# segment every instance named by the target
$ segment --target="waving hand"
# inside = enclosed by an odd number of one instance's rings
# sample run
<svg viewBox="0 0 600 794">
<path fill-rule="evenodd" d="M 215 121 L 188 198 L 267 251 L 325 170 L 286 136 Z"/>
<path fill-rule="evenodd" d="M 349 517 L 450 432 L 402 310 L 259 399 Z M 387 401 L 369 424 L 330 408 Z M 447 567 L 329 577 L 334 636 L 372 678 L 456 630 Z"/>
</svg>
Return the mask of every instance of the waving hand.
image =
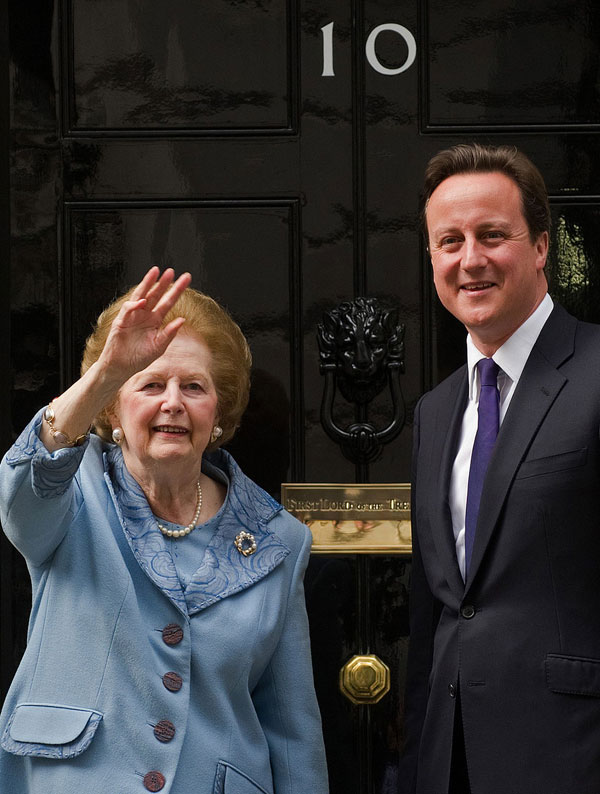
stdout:
<svg viewBox="0 0 600 794">
<path fill-rule="evenodd" d="M 168 268 L 160 275 L 159 267 L 152 267 L 133 291 L 130 299 L 123 304 L 111 327 L 99 364 L 110 372 L 113 378 L 123 382 L 137 372 L 144 369 L 154 360 L 162 355 L 184 322 L 183 318 L 177 318 L 163 328 L 162 324 L 166 315 L 174 305 L 182 293 L 190 285 L 191 277 L 189 273 L 184 273 L 175 282 L 173 269 Z"/>
<path fill-rule="evenodd" d="M 47 421 L 43 422 L 40 431 L 40 439 L 50 451 L 72 444 L 68 439 L 77 439 L 84 434 L 96 416 L 115 400 L 120 388 L 132 375 L 144 369 L 164 352 L 184 322 L 181 316 L 161 328 L 166 315 L 192 281 L 188 272 L 175 279 L 173 269 L 168 269 L 161 275 L 158 267 L 152 267 L 133 291 L 129 300 L 124 302 L 113 322 L 100 358 L 73 384 L 52 402 L 54 434 Z M 61 430 L 57 436 L 56 429 Z"/>
</svg>

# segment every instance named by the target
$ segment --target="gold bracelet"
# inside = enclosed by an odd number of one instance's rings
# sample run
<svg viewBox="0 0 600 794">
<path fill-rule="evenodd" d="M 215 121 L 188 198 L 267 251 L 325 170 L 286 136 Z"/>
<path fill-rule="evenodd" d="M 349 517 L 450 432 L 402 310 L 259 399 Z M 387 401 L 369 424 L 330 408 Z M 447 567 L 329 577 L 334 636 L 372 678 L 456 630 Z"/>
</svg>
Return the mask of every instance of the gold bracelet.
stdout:
<svg viewBox="0 0 600 794">
<path fill-rule="evenodd" d="M 83 434 L 80 435 L 73 440 L 64 432 L 59 430 L 54 427 L 55 414 L 52 405 L 53 399 L 44 411 L 43 418 L 48 427 L 53 439 L 60 445 L 69 447 L 80 446 L 86 440 L 90 433 L 91 427 Z"/>
</svg>

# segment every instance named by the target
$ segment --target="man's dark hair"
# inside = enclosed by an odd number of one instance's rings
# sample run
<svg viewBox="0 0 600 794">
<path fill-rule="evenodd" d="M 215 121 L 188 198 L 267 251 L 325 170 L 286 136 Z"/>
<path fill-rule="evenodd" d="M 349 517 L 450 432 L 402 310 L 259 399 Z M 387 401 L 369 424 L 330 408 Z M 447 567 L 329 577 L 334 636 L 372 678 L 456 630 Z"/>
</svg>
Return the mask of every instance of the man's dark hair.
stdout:
<svg viewBox="0 0 600 794">
<path fill-rule="evenodd" d="M 545 185 L 542 175 L 529 158 L 513 146 L 487 146 L 475 143 L 457 145 L 439 152 L 428 163 L 425 174 L 421 219 L 426 241 L 427 239 L 426 209 L 430 198 L 435 189 L 447 178 L 456 174 L 501 172 L 515 182 L 520 191 L 523 214 L 528 227 L 531 241 L 535 242 L 541 233 L 550 231 L 551 222 L 550 209 Z"/>
</svg>

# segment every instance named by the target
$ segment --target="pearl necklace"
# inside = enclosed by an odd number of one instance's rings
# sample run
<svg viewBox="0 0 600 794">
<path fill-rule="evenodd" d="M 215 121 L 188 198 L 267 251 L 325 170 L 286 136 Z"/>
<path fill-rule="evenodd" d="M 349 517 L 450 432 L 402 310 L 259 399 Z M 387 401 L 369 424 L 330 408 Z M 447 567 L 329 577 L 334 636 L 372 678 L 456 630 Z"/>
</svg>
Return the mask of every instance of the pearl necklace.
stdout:
<svg viewBox="0 0 600 794">
<path fill-rule="evenodd" d="M 161 523 L 157 521 L 158 527 L 162 534 L 169 537 L 182 538 L 190 534 L 195 527 L 201 511 L 202 503 L 202 491 L 200 481 L 197 481 L 197 500 L 195 513 L 191 522 L 184 528 L 180 530 L 166 529 Z"/>
</svg>

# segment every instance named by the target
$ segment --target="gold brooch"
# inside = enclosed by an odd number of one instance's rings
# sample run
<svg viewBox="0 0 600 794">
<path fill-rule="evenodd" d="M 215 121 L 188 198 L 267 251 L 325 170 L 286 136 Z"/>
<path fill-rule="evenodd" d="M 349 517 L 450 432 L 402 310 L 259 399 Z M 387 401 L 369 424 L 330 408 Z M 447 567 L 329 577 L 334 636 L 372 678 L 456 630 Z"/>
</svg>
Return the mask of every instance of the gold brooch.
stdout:
<svg viewBox="0 0 600 794">
<path fill-rule="evenodd" d="M 254 553 L 257 549 L 257 545 L 254 537 L 250 532 L 242 531 L 235 536 L 234 544 L 239 552 L 244 556 L 248 556 Z"/>
</svg>

